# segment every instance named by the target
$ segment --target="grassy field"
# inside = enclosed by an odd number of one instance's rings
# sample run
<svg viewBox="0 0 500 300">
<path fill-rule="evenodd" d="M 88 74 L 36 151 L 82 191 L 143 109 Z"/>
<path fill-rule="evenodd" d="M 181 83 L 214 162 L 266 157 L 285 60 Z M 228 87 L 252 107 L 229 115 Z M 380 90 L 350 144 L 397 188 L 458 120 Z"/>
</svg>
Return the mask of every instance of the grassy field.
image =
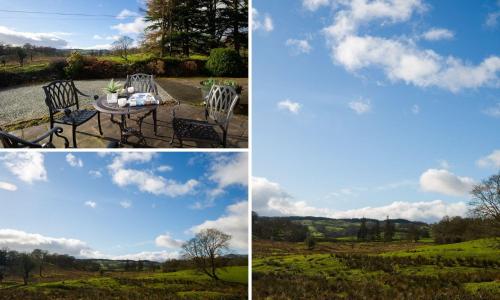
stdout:
<svg viewBox="0 0 500 300">
<path fill-rule="evenodd" d="M 0 299 L 142 299 L 247 299 L 248 267 L 242 266 L 233 266 L 219 270 L 220 281 L 216 282 L 212 280 L 207 276 L 192 270 L 186 270 L 166 273 L 160 272 L 104 272 L 104 274 L 74 271 L 68 271 L 54 270 L 50 271 L 42 278 L 35 276 L 32 283 L 27 286 L 22 285 L 22 280 L 14 278 L 9 278 L 0 284 Z"/>
<path fill-rule="evenodd" d="M 390 243 L 376 242 L 367 243 L 343 242 L 320 243 L 314 250 L 308 250 L 303 243 L 295 243 L 260 241 L 253 242 L 253 299 L 443 299 L 500 299 L 500 240 L 484 239 L 451 245 L 436 245 L 428 243 L 394 242 Z"/>
</svg>

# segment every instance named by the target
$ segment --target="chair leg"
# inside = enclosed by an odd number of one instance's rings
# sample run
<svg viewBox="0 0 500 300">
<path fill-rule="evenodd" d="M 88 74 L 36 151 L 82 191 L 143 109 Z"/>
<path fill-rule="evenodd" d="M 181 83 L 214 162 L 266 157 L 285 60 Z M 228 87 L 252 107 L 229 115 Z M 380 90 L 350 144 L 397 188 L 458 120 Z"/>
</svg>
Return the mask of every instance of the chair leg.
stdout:
<svg viewBox="0 0 500 300">
<path fill-rule="evenodd" d="M 223 130 L 223 147 L 226 148 L 227 144 L 227 130 Z"/>
<path fill-rule="evenodd" d="M 54 126 L 54 123 L 51 117 L 50 126 L 50 130 L 52 130 Z M 49 143 L 52 143 L 52 139 L 53 137 L 51 133 L 49 140 Z"/>
<path fill-rule="evenodd" d="M 101 125 L 101 119 L 100 112 L 97 113 L 98 121 L 98 126 L 100 135 L 103 135 L 103 133 Z"/>
<path fill-rule="evenodd" d="M 76 148 L 77 148 L 76 135 L 76 126 L 73 125 L 72 127 L 73 143 L 73 147 Z"/>
<path fill-rule="evenodd" d="M 157 134 L 157 112 L 156 108 L 153 112 L 153 116 L 154 128 L 154 133 L 156 137 Z"/>
</svg>

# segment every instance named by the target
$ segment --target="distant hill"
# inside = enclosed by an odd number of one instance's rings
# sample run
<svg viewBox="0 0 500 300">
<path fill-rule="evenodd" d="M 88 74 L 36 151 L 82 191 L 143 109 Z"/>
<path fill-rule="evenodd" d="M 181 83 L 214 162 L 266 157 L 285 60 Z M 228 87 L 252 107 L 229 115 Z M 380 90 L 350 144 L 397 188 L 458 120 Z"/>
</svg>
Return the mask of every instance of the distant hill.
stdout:
<svg viewBox="0 0 500 300">
<path fill-rule="evenodd" d="M 327 240 L 342 239 L 355 239 L 361 224 L 362 218 L 340 219 L 336 219 L 324 217 L 302 216 L 272 217 L 264 217 L 253 215 L 253 232 L 254 238 L 261 239 L 271 239 L 271 237 L 277 240 L 289 240 L 289 237 L 298 237 L 294 241 L 299 241 L 303 240 L 303 234 L 312 234 L 315 238 Z M 425 222 L 411 221 L 404 219 L 388 219 L 395 226 L 395 239 L 403 239 L 411 226 L 416 226 L 421 231 L 423 236 L 427 236 L 431 226 Z M 366 224 L 369 229 L 373 227 L 378 220 L 380 228 L 383 231 L 384 220 L 370 219 L 366 218 Z M 301 225 L 306 229 L 305 233 L 298 228 L 290 225 Z"/>
</svg>

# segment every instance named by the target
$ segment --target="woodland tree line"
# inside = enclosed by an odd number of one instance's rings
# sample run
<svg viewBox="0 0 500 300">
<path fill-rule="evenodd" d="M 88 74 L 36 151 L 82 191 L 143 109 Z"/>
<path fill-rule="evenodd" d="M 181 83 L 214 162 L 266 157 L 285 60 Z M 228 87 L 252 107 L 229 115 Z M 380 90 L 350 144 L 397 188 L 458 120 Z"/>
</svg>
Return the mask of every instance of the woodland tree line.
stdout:
<svg viewBox="0 0 500 300">
<path fill-rule="evenodd" d="M 239 53 L 242 48 L 248 48 L 248 0 L 146 0 L 145 19 L 150 25 L 146 28 L 143 43 L 145 48 L 150 49 L 158 53 L 160 57 L 167 55 L 181 54 L 187 56 L 193 53 L 209 53 L 212 49 L 231 46 Z"/>
<path fill-rule="evenodd" d="M 358 241 L 380 241 L 389 242 L 394 241 L 397 232 L 400 238 L 416 242 L 423 238 L 432 237 L 436 243 L 456 243 L 480 238 L 500 236 L 500 173 L 488 178 L 475 186 L 471 192 L 471 200 L 469 204 L 468 217 L 455 216 L 451 218 L 447 216 L 435 224 L 430 225 L 430 233 L 427 226 L 420 226 L 416 223 L 412 222 L 395 227 L 394 221 L 388 218 L 382 222 L 376 220 L 368 222 L 365 218 L 361 219 L 360 226 L 352 226 L 343 232 L 349 236 L 356 236 Z M 297 222 L 286 218 L 259 217 L 257 213 L 253 213 L 252 222 L 253 236 L 260 239 L 294 242 L 305 242 L 310 248 L 315 246 L 314 238 L 309 233 L 308 227 Z M 322 232 L 320 225 L 315 228 Z"/>
</svg>

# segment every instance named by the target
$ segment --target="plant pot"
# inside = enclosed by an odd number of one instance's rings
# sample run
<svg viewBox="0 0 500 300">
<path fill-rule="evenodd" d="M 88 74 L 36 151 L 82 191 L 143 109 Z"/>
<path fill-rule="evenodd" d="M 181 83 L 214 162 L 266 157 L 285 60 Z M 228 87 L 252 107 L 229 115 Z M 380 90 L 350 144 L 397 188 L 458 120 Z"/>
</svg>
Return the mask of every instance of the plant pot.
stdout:
<svg viewBox="0 0 500 300">
<path fill-rule="evenodd" d="M 113 104 L 118 102 L 118 93 L 108 93 L 107 96 L 107 101 L 109 104 Z"/>
</svg>

